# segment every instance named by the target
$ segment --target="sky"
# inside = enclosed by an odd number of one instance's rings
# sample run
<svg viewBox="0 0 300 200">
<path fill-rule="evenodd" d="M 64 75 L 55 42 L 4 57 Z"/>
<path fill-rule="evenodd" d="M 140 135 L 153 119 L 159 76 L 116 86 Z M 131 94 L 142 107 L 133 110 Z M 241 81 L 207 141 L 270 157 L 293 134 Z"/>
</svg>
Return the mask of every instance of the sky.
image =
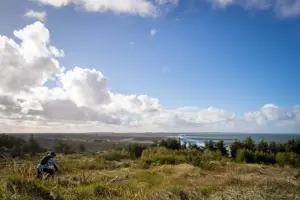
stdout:
<svg viewBox="0 0 300 200">
<path fill-rule="evenodd" d="M 300 133 L 300 37 L 300 0 L 109 0 L 0 0 L 0 132 L 185 132 L 228 132 L 277 133 Z"/>
</svg>

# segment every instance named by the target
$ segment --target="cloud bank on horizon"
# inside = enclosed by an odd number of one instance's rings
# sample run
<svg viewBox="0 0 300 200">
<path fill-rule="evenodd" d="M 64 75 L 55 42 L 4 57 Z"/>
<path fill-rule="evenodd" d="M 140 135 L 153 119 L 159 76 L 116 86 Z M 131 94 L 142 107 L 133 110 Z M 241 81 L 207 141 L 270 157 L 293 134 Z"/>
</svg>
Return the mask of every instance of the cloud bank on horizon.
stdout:
<svg viewBox="0 0 300 200">
<path fill-rule="evenodd" d="M 70 131 L 95 131 L 99 130 L 124 131 L 230 131 L 254 131 L 263 126 L 282 127 L 296 127 L 300 125 L 300 105 L 296 106 L 287 111 L 272 104 L 266 104 L 259 110 L 246 113 L 242 116 L 237 116 L 234 112 L 226 111 L 220 108 L 181 107 L 174 109 L 168 109 L 161 105 L 158 99 L 144 95 L 131 94 L 131 95 L 115 93 L 109 89 L 108 79 L 98 70 L 76 66 L 67 71 L 60 65 L 59 58 L 64 57 L 64 51 L 50 44 L 50 32 L 42 22 L 38 21 L 12 33 L 20 42 L 0 34 L 0 117 L 1 131 L 8 132 L 33 131 L 37 132 Z M 54 82 L 56 86 L 51 88 L 46 86 L 48 81 Z"/>
</svg>

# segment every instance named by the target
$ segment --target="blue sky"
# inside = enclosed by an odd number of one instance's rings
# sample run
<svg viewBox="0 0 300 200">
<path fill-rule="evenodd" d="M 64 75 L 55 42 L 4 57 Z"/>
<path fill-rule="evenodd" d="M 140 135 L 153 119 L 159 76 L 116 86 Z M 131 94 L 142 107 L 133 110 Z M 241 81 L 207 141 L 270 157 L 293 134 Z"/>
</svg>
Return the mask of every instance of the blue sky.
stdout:
<svg viewBox="0 0 300 200">
<path fill-rule="evenodd" d="M 159 103 L 167 110 L 173 110 L 181 107 L 218 108 L 231 112 L 240 119 L 245 113 L 259 111 L 267 104 L 271 104 L 281 109 L 280 113 L 292 112 L 294 106 L 300 105 L 300 58 L 299 54 L 300 40 L 300 10 L 296 0 L 290 6 L 292 14 L 284 14 L 271 4 L 266 8 L 261 8 L 259 4 L 249 7 L 238 1 L 231 3 L 223 4 L 217 1 L 201 0 L 171 1 L 154 4 L 161 12 L 156 16 L 143 16 L 126 12 L 117 13 L 113 10 L 91 12 L 80 5 L 71 5 L 56 7 L 38 0 L 34 1 L 2 0 L 0 4 L 0 35 L 4 35 L 10 38 L 14 38 L 13 31 L 21 29 L 38 19 L 24 17 L 25 13 L 30 10 L 47 12 L 47 17 L 43 23 L 50 33 L 50 43 L 59 49 L 63 49 L 65 54 L 63 58 L 58 58 L 61 67 L 65 67 L 67 72 L 77 66 L 90 69 L 94 68 L 108 78 L 109 90 L 115 94 L 131 95 L 129 94 L 145 95 L 159 99 Z M 43 85 L 49 88 L 54 88 L 58 85 L 52 81 L 48 81 Z M 153 28 L 158 32 L 154 35 L 149 34 Z M 298 116 L 294 115 L 293 122 L 298 120 Z M 290 130 L 298 131 L 298 125 Z M 296 12 L 299 8 L 299 17 Z"/>
</svg>

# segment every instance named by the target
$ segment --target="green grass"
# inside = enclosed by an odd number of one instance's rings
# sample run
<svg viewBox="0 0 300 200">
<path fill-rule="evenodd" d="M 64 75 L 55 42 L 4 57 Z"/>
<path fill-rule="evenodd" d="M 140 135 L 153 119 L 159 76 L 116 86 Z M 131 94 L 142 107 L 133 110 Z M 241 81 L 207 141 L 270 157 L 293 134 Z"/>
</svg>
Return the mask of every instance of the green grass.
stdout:
<svg viewBox="0 0 300 200">
<path fill-rule="evenodd" d="M 202 199 L 206 200 L 243 199 L 247 200 L 274 199 L 300 199 L 300 188 L 299 169 L 285 166 L 234 163 L 229 159 L 222 159 L 218 153 L 206 152 L 199 152 L 192 150 L 180 150 L 174 151 L 160 148 L 145 151 L 140 159 L 129 160 L 125 152 L 108 151 L 96 154 L 58 155 L 57 162 L 62 172 L 56 175 L 54 179 L 46 180 L 38 180 L 34 179 L 36 164 L 39 158 L 21 159 L 14 160 L 16 164 L 5 165 L 0 168 L 0 199 L 22 199 L 77 200 L 87 199 L 92 200 L 104 199 L 117 200 L 129 199 L 146 200 L 192 200 Z"/>
</svg>

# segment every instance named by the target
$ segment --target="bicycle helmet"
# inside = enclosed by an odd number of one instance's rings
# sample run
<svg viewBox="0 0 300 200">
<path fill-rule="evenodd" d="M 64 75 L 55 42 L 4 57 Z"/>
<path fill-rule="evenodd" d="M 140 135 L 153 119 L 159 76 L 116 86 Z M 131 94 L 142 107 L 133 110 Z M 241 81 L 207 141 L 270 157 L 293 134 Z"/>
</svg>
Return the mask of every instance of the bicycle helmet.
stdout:
<svg viewBox="0 0 300 200">
<path fill-rule="evenodd" d="M 55 152 L 51 152 L 49 155 L 53 157 L 57 156 L 56 155 L 56 153 Z"/>
</svg>

